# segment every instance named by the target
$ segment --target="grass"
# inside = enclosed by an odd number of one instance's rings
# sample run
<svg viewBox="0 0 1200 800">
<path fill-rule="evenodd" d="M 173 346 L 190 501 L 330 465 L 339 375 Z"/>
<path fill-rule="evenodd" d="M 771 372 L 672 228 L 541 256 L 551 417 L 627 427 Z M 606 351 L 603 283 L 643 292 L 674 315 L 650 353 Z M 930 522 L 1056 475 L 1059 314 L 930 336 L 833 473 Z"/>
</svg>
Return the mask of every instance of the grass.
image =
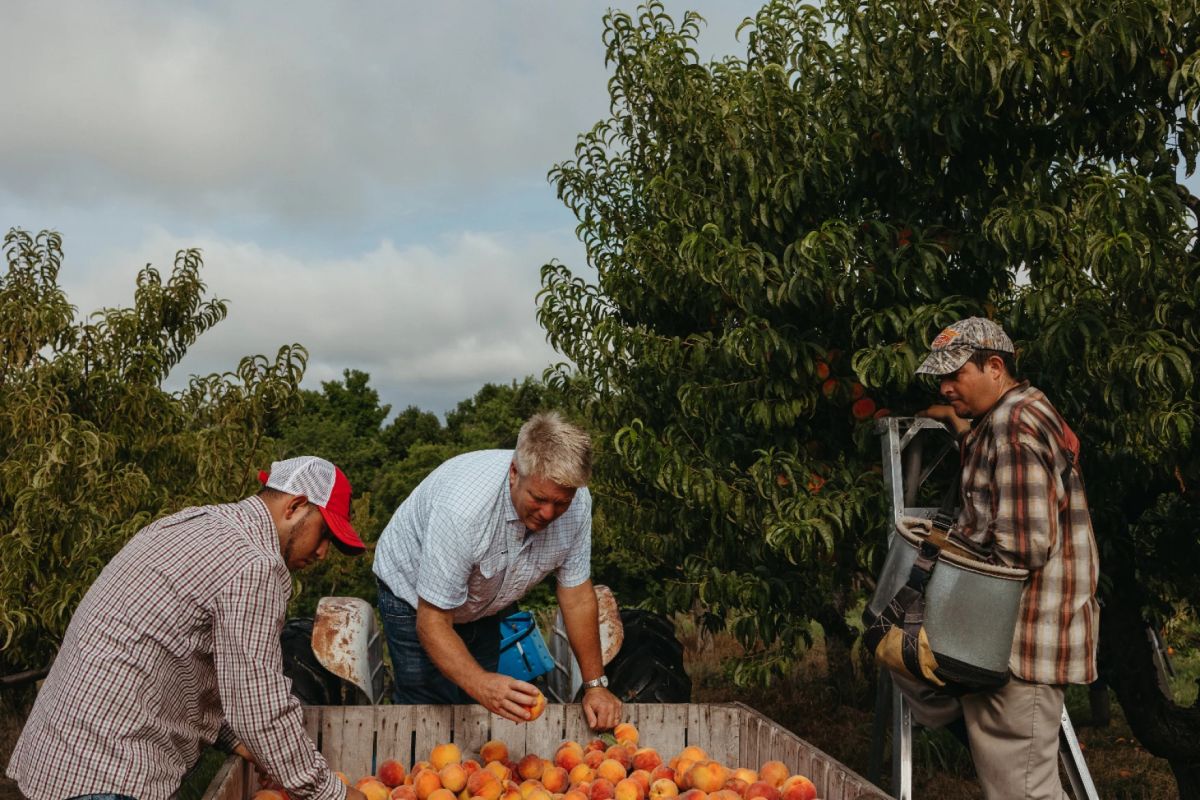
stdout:
<svg viewBox="0 0 1200 800">
<path fill-rule="evenodd" d="M 789 675 L 763 688 L 738 688 L 727 678 L 729 665 L 742 656 L 741 648 L 728 636 L 701 636 L 688 619 L 677 621 L 680 639 L 685 645 L 685 661 L 694 683 L 693 702 L 742 702 L 757 709 L 860 774 L 867 774 L 874 705 L 845 699 L 831 689 L 819 627 L 814 629 L 814 644 Z M 1069 687 L 1065 701 L 1100 797 L 1155 800 L 1178 797 L 1175 781 L 1167 762 L 1146 752 L 1133 736 L 1116 699 L 1110 694 L 1111 719 L 1106 726 L 1094 726 L 1087 687 Z M 914 743 L 914 796 L 954 800 L 982 798 L 967 749 L 946 731 L 918 731 Z M 1177 703 L 1189 704 L 1195 699 L 1200 668 L 1200 624 L 1190 614 L 1166 626 L 1166 638 L 1176 676 L 1169 681 Z M 889 789 L 891 766 L 885 756 L 880 784 Z"/>
</svg>

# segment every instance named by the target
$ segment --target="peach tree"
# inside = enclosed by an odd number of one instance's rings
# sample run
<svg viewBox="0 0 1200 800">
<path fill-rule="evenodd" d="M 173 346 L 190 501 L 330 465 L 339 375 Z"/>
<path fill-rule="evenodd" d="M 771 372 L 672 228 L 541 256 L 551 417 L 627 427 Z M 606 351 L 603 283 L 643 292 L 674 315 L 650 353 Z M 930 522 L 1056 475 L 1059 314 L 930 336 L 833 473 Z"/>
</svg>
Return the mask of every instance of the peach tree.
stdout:
<svg viewBox="0 0 1200 800">
<path fill-rule="evenodd" d="M 5 236 L 6 273 L 0 274 L 0 543 L 0 673 L 40 668 L 50 661 L 75 607 L 101 569 L 133 533 L 153 519 L 189 505 L 237 500 L 257 489 L 256 470 L 271 462 L 274 445 L 265 432 L 296 407 L 306 354 L 299 346 L 282 347 L 275 358 L 247 356 L 229 373 L 193 377 L 182 391 L 166 391 L 162 383 L 198 337 L 226 316 L 225 302 L 206 298 L 198 250 L 180 250 L 169 276 L 148 265 L 137 273 L 132 306 L 102 309 L 80 319 L 58 281 L 63 255 L 61 237 L 51 231 L 32 236 L 15 228 Z"/>
<path fill-rule="evenodd" d="M 612 113 L 579 138 L 573 157 L 550 172 L 560 198 L 575 213 L 589 263 L 584 271 L 556 262 L 544 266 L 539 315 L 550 342 L 569 360 L 551 373 L 600 430 L 597 485 L 609 539 L 654 565 L 646 599 L 669 608 L 698 608 L 752 649 L 741 678 L 764 677 L 807 639 L 814 619 L 843 653 L 855 636 L 843 619 L 868 588 L 886 530 L 873 415 L 920 410 L 935 398 L 935 387 L 912 373 L 928 342 L 944 324 L 970 314 L 1000 319 L 1018 340 L 1018 367 L 1052 398 L 1081 435 L 1104 576 L 1103 667 L 1144 744 L 1171 759 L 1182 788 L 1200 759 L 1200 712 L 1177 707 L 1155 689 L 1143 625 L 1175 602 L 1196 602 L 1196 399 L 1194 377 L 1199 356 L 1196 200 L 1184 179 L 1195 173 L 1200 23 L 1195 4 L 1158 0 L 1088 3 L 961 0 L 827 0 L 821 3 L 771 2 L 741 26 L 745 54 L 703 64 L 695 52 L 700 18 L 671 19 L 657 2 L 604 18 Z"/>
</svg>

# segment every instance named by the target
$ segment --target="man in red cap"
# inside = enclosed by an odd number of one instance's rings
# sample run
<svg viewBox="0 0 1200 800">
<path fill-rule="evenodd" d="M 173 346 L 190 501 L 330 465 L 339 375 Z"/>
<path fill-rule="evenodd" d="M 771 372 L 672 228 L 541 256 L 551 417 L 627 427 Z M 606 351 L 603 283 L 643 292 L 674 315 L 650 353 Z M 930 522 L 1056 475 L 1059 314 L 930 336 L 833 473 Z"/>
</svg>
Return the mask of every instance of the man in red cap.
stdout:
<svg viewBox="0 0 1200 800">
<path fill-rule="evenodd" d="M 189 508 L 155 522 L 135 534 L 100 574 L 76 609 L 54 663 L 13 752 L 7 771 L 30 800 L 94 797 L 165 800 L 177 792 L 182 778 L 209 743 L 243 755 L 297 800 L 364 800 L 361 793 L 340 783 L 305 732 L 300 704 L 290 694 L 283 672 L 279 638 L 291 592 L 291 572 L 323 559 L 331 543 L 351 555 L 366 549 L 349 522 L 351 488 L 343 472 L 326 460 L 306 456 L 273 463 L 270 473 L 261 473 L 262 492 L 237 503 Z"/>
</svg>

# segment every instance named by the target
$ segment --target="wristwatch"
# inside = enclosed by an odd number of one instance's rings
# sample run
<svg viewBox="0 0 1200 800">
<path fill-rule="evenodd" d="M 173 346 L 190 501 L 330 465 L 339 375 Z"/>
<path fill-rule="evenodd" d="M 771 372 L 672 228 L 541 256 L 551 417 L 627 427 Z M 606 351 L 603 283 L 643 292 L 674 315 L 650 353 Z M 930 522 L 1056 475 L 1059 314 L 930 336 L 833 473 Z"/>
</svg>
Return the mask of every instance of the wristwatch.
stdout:
<svg viewBox="0 0 1200 800">
<path fill-rule="evenodd" d="M 583 682 L 581 686 L 585 689 L 600 688 L 607 688 L 609 683 L 607 678 L 603 673 L 600 676 L 591 680 Z"/>
</svg>

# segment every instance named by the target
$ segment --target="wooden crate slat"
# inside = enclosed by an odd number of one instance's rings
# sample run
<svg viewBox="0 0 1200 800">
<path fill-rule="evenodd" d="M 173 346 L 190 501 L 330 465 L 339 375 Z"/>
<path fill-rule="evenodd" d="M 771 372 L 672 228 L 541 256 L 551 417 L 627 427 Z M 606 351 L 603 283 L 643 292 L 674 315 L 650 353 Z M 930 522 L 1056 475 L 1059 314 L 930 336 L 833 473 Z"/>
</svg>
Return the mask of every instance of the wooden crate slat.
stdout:
<svg viewBox="0 0 1200 800">
<path fill-rule="evenodd" d="M 453 708 L 449 706 L 418 705 L 413 707 L 412 723 L 415 736 L 413 762 L 429 760 L 432 749 L 437 745 L 450 742 L 453 718 Z"/>
<path fill-rule="evenodd" d="M 749 708 L 741 704 L 734 704 L 738 708 L 741 716 L 739 742 L 740 757 L 739 765 L 757 771 L 761 764 L 758 747 L 758 730 L 761 724 L 758 716 L 750 712 Z"/>
<path fill-rule="evenodd" d="M 490 737 L 490 713 L 481 705 L 472 704 L 453 706 L 453 741 L 460 749 L 464 759 L 480 760 L 480 750 Z"/>
<path fill-rule="evenodd" d="M 542 716 L 535 720 L 526 724 L 526 754 L 535 754 L 544 759 L 552 759 L 557 748 L 564 740 L 564 713 L 565 706 L 561 704 L 548 704 L 543 712 Z"/>
<path fill-rule="evenodd" d="M 642 739 L 657 749 L 665 763 L 678 754 L 689 744 L 688 715 L 688 704 L 663 704 L 655 706 L 647 705 L 639 713 L 642 721 L 639 729 Z"/>
<path fill-rule="evenodd" d="M 408 769 L 418 759 L 413 752 L 413 706 L 401 705 L 377 706 L 376 717 L 376 758 L 378 763 L 390 758 L 400 762 Z"/>
<path fill-rule="evenodd" d="M 343 717 L 342 760 L 343 766 L 342 770 L 352 783 L 362 777 L 375 774 L 375 709 L 370 706 L 347 706 L 342 709 Z"/>
<path fill-rule="evenodd" d="M 341 709 L 334 707 L 324 707 L 320 713 L 320 726 L 321 752 L 331 769 L 335 771 L 345 771 L 342 761 L 343 719 L 340 713 Z M 348 775 L 352 783 L 360 776 L 352 777 Z"/>
<path fill-rule="evenodd" d="M 247 795 L 245 783 L 246 773 L 246 764 L 239 756 L 229 755 L 221 765 L 206 789 L 203 797 L 207 800 L 243 800 Z"/>
<path fill-rule="evenodd" d="M 564 739 L 575 741 L 586 747 L 587 743 L 598 735 L 589 728 L 580 703 L 571 703 L 563 704 L 564 734 Z"/>
<path fill-rule="evenodd" d="M 302 706 L 304 730 L 314 745 L 319 751 L 320 739 L 321 713 L 321 707 L 317 706 Z"/>
<path fill-rule="evenodd" d="M 517 761 L 526 754 L 526 723 L 516 723 L 494 714 L 490 714 L 491 726 L 491 738 L 505 743 L 508 747 L 510 760 Z"/>
<path fill-rule="evenodd" d="M 736 715 L 731 707 L 720 705 L 710 705 L 706 707 L 705 722 L 710 730 L 708 751 L 711 758 L 727 765 L 738 766 L 740 731 L 735 722 Z"/>
</svg>

